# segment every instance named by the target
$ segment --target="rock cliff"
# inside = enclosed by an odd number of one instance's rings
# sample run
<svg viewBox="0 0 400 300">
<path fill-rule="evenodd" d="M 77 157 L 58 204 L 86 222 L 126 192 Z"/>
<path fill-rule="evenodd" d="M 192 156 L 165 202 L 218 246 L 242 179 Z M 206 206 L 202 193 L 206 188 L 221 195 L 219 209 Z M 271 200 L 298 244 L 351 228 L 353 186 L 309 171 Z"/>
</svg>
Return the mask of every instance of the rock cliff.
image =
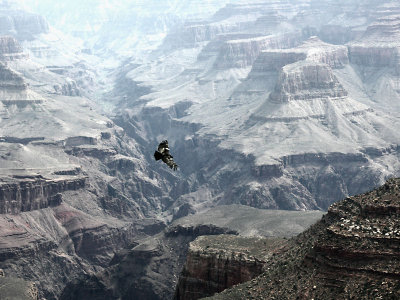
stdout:
<svg viewBox="0 0 400 300">
<path fill-rule="evenodd" d="M 27 54 L 23 53 L 23 50 L 20 44 L 14 37 L 10 36 L 1 36 L 0 39 L 0 60 L 3 61 L 19 59 L 28 57 L 27 56 Z"/>
<path fill-rule="evenodd" d="M 286 247 L 268 259 L 264 267 L 264 273 L 255 279 L 207 299 L 242 299 L 246 298 L 259 299 L 346 299 L 350 298 L 365 299 L 395 299 L 399 297 L 398 262 L 399 255 L 397 248 L 399 234 L 398 221 L 398 215 L 400 200 L 399 193 L 400 179 L 391 179 L 382 186 L 367 193 L 347 198 L 331 206 L 322 220 L 303 233 L 289 241 Z"/>
<path fill-rule="evenodd" d="M 178 275 L 183 265 L 186 255 L 189 242 L 194 240 L 198 235 L 233 234 L 237 232 L 225 228 L 221 228 L 211 225 L 202 225 L 198 226 L 175 226 L 169 227 L 160 233 L 151 238 L 136 241 L 128 248 L 118 252 L 105 270 L 90 277 L 86 276 L 71 282 L 67 285 L 59 298 L 64 300 L 91 297 L 96 297 L 96 299 L 116 299 L 120 298 L 129 299 L 172 299 L 174 292 L 174 287 L 177 282 Z"/>
<path fill-rule="evenodd" d="M 252 65 L 262 50 L 265 50 L 269 48 L 290 48 L 296 46 L 303 40 L 299 33 L 291 33 L 287 34 L 272 36 L 262 36 L 254 38 L 231 40 L 224 43 L 220 49 L 214 66 L 216 69 L 237 68 L 244 68 Z"/>
<path fill-rule="evenodd" d="M 17 214 L 21 212 L 34 210 L 59 205 L 61 201 L 61 193 L 70 190 L 77 190 L 85 187 L 85 177 L 71 176 L 65 176 L 51 180 L 52 179 L 36 178 L 19 178 L 16 176 L 12 179 L 10 178 L 8 184 L 3 178 L 3 182 L 0 185 L 0 214 Z"/>
<path fill-rule="evenodd" d="M 31 282 L 27 282 L 21 279 L 5 277 L 0 275 L 0 294 L 2 299 L 29 300 L 39 300 L 37 287 Z"/>
<path fill-rule="evenodd" d="M 322 64 L 299 62 L 284 67 L 280 73 L 277 85 L 270 96 L 271 101 L 278 102 L 284 102 L 296 100 L 310 100 L 314 98 L 337 98 L 347 96 L 347 92 L 339 82 L 329 67 L 329 66 Z"/>
<path fill-rule="evenodd" d="M 192 300 L 202 298 L 222 291 L 237 284 L 248 281 L 261 274 L 267 256 L 269 252 L 273 252 L 283 244 L 283 240 L 278 238 L 240 237 L 225 235 L 219 235 L 215 236 L 202 236 L 191 242 L 189 248 L 185 264 L 182 272 L 180 275 L 175 294 L 174 299 L 183 299 Z"/>
<path fill-rule="evenodd" d="M 35 35 L 48 32 L 49 28 L 48 24 L 44 17 L 33 13 L 29 13 L 25 11 L 12 9 L 2 9 L 0 12 L 0 35 L 10 35 L 15 37 L 19 40 L 33 40 Z"/>
</svg>

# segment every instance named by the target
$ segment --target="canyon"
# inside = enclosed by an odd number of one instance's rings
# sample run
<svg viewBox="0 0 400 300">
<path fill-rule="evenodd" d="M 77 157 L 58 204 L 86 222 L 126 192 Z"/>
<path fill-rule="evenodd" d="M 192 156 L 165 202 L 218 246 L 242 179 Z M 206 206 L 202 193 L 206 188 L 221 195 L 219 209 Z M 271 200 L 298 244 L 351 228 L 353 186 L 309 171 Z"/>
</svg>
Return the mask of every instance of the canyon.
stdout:
<svg viewBox="0 0 400 300">
<path fill-rule="evenodd" d="M 92 296 L 98 299 L 191 299 L 191 288 L 198 299 L 264 273 L 267 265 L 277 272 L 279 261 L 266 259 L 272 252 L 283 261 L 296 251 L 304 253 L 310 248 L 287 247 L 301 241 L 310 245 L 313 233 L 322 238 L 315 246 L 318 264 L 338 260 L 334 253 L 349 229 L 336 224 L 336 216 L 358 218 L 357 212 L 347 212 L 348 200 L 383 184 L 390 178 L 400 176 L 399 14 L 400 6 L 396 1 L 332 1 L 193 1 L 121 1 L 107 7 L 95 1 L 72 1 L 59 6 L 50 1 L 25 0 L 0 2 L 0 268 L 5 275 L 0 280 L 15 282 L 34 297 L 49 299 L 74 299 Z M 154 160 L 153 154 L 159 142 L 167 138 L 179 169 L 176 173 Z M 308 295 L 321 296 L 327 290 L 311 289 L 307 269 L 299 285 L 305 285 Z M 366 207 L 360 204 L 363 213 L 388 212 L 378 204 Z M 220 270 L 210 274 L 196 265 L 209 265 Z M 320 219 L 326 209 L 329 213 L 308 231 L 290 240 Z M 335 283 L 337 295 L 352 288 Z M 248 254 L 271 242 L 265 253 Z M 335 240 L 325 239 L 324 225 L 329 235 L 338 236 Z M 244 296 L 245 289 L 225 294 Z M 239 278 L 230 275 L 238 272 L 243 275 Z"/>
<path fill-rule="evenodd" d="M 399 195 L 399 179 L 391 179 L 382 186 L 366 193 L 347 198 L 332 205 L 325 216 L 318 222 L 303 233 L 288 241 L 286 245 L 277 250 L 270 251 L 266 256 L 262 274 L 246 283 L 238 285 L 221 293 L 204 299 L 272 299 L 303 299 L 311 298 L 318 299 L 346 299 L 350 298 L 361 299 L 395 299 L 399 297 L 398 249 L 399 231 L 398 227 Z M 188 259 L 187 266 L 191 266 Z"/>
</svg>

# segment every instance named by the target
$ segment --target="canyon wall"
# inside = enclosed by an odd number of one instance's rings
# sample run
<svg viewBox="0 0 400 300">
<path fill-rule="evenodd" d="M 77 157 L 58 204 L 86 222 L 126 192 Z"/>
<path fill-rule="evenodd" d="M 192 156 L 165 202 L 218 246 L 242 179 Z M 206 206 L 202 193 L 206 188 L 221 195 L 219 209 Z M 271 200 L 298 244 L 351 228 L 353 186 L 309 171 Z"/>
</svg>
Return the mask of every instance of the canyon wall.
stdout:
<svg viewBox="0 0 400 300">
<path fill-rule="evenodd" d="M 15 179 L 9 183 L 0 183 L 0 214 L 17 214 L 21 212 L 45 208 L 51 206 L 55 206 L 61 203 L 62 193 L 69 190 L 75 190 L 85 188 L 85 177 L 72 177 L 68 178 L 59 178 L 52 180 L 48 180 L 41 178 L 37 178 Z"/>
<path fill-rule="evenodd" d="M 175 294 L 174 299 L 181 299 L 194 300 L 209 296 L 222 291 L 237 284 L 248 281 L 261 274 L 268 253 L 279 247 L 284 242 L 280 239 L 274 238 L 244 237 L 240 237 L 225 235 L 219 235 L 215 236 L 202 236 L 191 242 L 189 248 L 185 264 L 182 272 L 180 275 Z"/>
<path fill-rule="evenodd" d="M 332 205 L 322 220 L 300 235 L 288 241 L 287 245 L 274 255 L 265 265 L 262 275 L 244 284 L 238 285 L 221 293 L 206 299 L 234 299 L 255 298 L 260 299 L 297 297 L 301 298 L 328 299 L 345 299 L 352 297 L 359 299 L 369 299 L 373 298 L 394 299 L 399 297 L 398 245 L 400 233 L 398 223 L 400 179 L 391 179 L 382 186 L 367 193 L 350 197 Z"/>
</svg>

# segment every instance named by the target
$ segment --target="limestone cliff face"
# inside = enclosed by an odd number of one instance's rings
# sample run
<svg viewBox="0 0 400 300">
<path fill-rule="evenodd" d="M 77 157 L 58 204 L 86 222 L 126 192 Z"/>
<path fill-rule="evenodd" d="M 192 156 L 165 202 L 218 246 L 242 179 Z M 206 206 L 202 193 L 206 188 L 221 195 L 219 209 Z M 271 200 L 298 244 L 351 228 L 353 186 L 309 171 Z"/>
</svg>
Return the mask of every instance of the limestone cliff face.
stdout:
<svg viewBox="0 0 400 300">
<path fill-rule="evenodd" d="M 399 55 L 397 47 L 384 46 L 364 45 L 350 45 L 349 48 L 349 54 L 351 63 L 358 65 L 374 67 L 387 67 L 392 66 L 398 62 Z"/>
<path fill-rule="evenodd" d="M 3 63 L 0 62 L 0 85 L 3 89 L 3 91 L 6 90 L 12 91 L 17 90 L 21 91 L 27 89 L 27 86 L 22 76 L 13 70 L 8 67 Z M 2 100 L 6 100 L 8 99 L 4 99 Z"/>
<path fill-rule="evenodd" d="M 219 23 L 212 24 L 192 23 L 194 24 L 189 23 L 184 26 L 182 30 L 175 32 L 169 34 L 164 41 L 164 44 L 173 47 L 194 47 L 198 43 L 214 40 L 217 36 L 217 35 L 226 33 L 232 31 L 237 30 L 238 26 L 229 24 L 217 24 Z"/>
<path fill-rule="evenodd" d="M 274 36 L 262 36 L 253 38 L 234 40 L 227 41 L 220 49 L 214 67 L 218 69 L 235 68 L 243 68 L 251 65 L 257 58 L 261 51 L 270 48 L 288 48 L 296 46 L 301 42 L 302 38 L 299 33 L 294 33 L 292 34 L 286 34 Z"/>
<path fill-rule="evenodd" d="M 235 287 L 209 299 L 296 299 L 347 299 L 351 298 L 360 299 L 396 299 L 400 297 L 399 268 L 399 253 L 398 249 L 400 233 L 398 215 L 400 208 L 400 179 L 391 179 L 379 188 L 364 194 L 347 198 L 331 206 L 326 216 L 304 233 L 289 241 L 288 246 L 265 265 L 263 274 L 250 282 Z"/>
<path fill-rule="evenodd" d="M 44 17 L 36 14 L 18 10 L 11 10 L 5 9 L 0 12 L 0 35 L 11 35 L 15 37 L 20 40 L 29 40 L 33 39 L 34 35 L 48 32 L 49 28 L 48 24 Z"/>
<path fill-rule="evenodd" d="M 198 238 L 190 244 L 189 249 L 184 268 L 179 279 L 175 294 L 174 299 L 179 300 L 193 300 L 214 294 L 232 286 L 250 280 L 262 273 L 263 266 L 268 255 L 268 251 L 272 251 L 280 246 L 284 242 L 279 239 L 240 237 L 225 235 L 219 235 L 215 236 L 202 236 Z M 264 250 L 259 251 L 260 247 Z"/>
<path fill-rule="evenodd" d="M 45 208 L 49 206 L 61 204 L 61 193 L 70 190 L 77 190 L 85 187 L 85 177 L 71 177 L 65 176 L 63 179 L 63 177 L 52 180 L 48 180 L 41 178 L 15 178 L 11 183 L 2 183 L 0 186 L 0 213 L 2 214 L 6 213 L 17 214 L 21 212 Z"/>
<path fill-rule="evenodd" d="M 386 67 L 399 65 L 399 42 L 398 42 L 400 35 L 399 29 L 400 23 L 400 19 L 399 15 L 391 15 L 392 11 L 388 10 L 385 15 L 380 18 L 368 27 L 365 33 L 360 40 L 349 44 L 349 56 L 352 63 L 368 67 Z"/>
<path fill-rule="evenodd" d="M 19 43 L 14 37 L 10 36 L 0 36 L 0 60 L 5 61 L 13 60 L 18 59 L 25 58 L 28 56 L 27 55 L 23 53 L 23 49 Z"/>
<path fill-rule="evenodd" d="M 333 73 L 330 67 L 324 64 L 319 64 L 304 62 L 298 62 L 284 67 L 280 73 L 278 82 L 273 92 L 270 96 L 270 100 L 277 102 L 285 102 L 293 100 L 303 100 L 317 98 L 325 98 L 330 97 L 335 98 L 347 96 L 347 92 L 339 82 Z"/>
<path fill-rule="evenodd" d="M 299 61 L 306 60 L 318 63 L 326 64 L 333 69 L 341 68 L 349 63 L 347 46 L 338 46 L 322 42 L 319 38 L 314 36 L 307 40 L 298 47 L 290 49 L 271 49 L 262 51 L 254 63 L 252 70 L 257 71 L 269 71 L 273 70 L 278 71 L 285 66 Z"/>
<path fill-rule="evenodd" d="M 174 294 L 174 287 L 176 286 L 177 280 L 187 254 L 188 244 L 200 235 L 233 234 L 238 232 L 225 228 L 221 228 L 214 225 L 184 226 L 177 225 L 167 228 L 150 239 L 137 240 L 126 249 L 122 249 L 115 255 L 108 268 L 92 276 L 88 276 L 82 277 L 78 280 L 73 280 L 66 286 L 61 295 L 60 299 L 64 300 L 81 299 L 91 298 L 108 300 L 113 299 L 152 299 L 156 300 L 171 299 Z M 243 278 L 247 278 L 247 273 L 251 273 L 254 268 L 248 271 L 245 266 Z M 157 227 L 153 234 L 163 229 L 163 227 Z"/>
</svg>

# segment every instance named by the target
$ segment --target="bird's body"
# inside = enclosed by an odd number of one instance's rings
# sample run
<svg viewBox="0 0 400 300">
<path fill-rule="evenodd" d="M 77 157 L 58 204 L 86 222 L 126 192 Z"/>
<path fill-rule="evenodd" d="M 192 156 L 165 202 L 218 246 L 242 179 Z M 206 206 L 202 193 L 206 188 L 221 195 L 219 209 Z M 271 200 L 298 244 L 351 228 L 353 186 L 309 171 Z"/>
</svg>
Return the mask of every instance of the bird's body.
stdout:
<svg viewBox="0 0 400 300">
<path fill-rule="evenodd" d="M 166 139 L 159 144 L 157 151 L 155 151 L 154 156 L 156 160 L 160 160 L 160 159 L 165 163 L 172 169 L 175 171 L 177 170 L 178 166 L 174 161 L 172 156 L 169 151 L 168 141 Z"/>
</svg>

